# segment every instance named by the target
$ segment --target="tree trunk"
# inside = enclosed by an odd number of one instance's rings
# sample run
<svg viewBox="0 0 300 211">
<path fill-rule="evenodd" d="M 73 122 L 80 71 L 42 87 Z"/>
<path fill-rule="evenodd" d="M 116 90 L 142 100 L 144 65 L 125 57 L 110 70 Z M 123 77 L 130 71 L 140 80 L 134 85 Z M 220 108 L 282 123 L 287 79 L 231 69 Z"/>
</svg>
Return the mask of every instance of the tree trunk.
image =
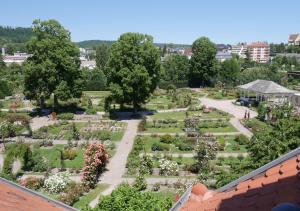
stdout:
<svg viewBox="0 0 300 211">
<path fill-rule="evenodd" d="M 40 100 L 40 107 L 42 110 L 45 106 L 45 101 L 44 97 L 41 97 Z"/>
</svg>

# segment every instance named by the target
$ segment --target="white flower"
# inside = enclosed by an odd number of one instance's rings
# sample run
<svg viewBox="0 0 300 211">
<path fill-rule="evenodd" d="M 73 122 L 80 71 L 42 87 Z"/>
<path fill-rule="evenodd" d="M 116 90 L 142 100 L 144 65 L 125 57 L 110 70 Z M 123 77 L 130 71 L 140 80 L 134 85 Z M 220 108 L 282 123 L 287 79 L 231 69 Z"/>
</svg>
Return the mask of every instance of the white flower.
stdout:
<svg viewBox="0 0 300 211">
<path fill-rule="evenodd" d="M 47 178 L 44 182 L 44 188 L 50 193 L 58 193 L 64 189 L 65 189 L 67 185 L 69 182 L 69 174 L 65 173 L 58 173 L 54 175 Z"/>
<path fill-rule="evenodd" d="M 159 160 L 160 175 L 161 174 L 166 176 L 177 175 L 179 170 L 179 166 L 178 166 L 177 162 L 164 159 L 163 159 Z"/>
</svg>

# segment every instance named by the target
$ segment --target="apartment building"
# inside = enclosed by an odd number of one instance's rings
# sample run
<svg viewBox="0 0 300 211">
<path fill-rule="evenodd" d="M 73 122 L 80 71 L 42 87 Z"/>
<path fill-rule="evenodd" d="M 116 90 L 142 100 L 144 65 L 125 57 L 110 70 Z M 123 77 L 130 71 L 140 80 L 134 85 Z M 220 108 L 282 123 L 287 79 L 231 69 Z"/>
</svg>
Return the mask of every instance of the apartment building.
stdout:
<svg viewBox="0 0 300 211">
<path fill-rule="evenodd" d="M 232 45 L 231 48 L 231 53 L 234 54 L 239 55 L 239 57 L 244 58 L 248 57 L 247 56 L 247 43 L 240 43 L 236 45 Z"/>
<path fill-rule="evenodd" d="M 289 36 L 288 43 L 290 45 L 300 45 L 300 33 L 296 34 L 292 34 Z"/>
<path fill-rule="evenodd" d="M 248 53 L 249 59 L 250 61 L 254 61 L 260 63 L 268 63 L 270 59 L 270 47 L 268 43 L 264 42 L 254 42 L 249 45 L 248 46 Z"/>
</svg>

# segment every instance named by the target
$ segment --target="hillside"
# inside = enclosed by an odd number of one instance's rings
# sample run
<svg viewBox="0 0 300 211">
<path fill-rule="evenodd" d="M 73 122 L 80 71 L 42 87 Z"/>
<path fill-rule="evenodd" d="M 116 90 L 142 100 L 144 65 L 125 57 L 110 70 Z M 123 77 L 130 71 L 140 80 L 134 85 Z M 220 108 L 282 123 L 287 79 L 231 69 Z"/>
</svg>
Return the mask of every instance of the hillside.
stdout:
<svg viewBox="0 0 300 211">
<path fill-rule="evenodd" d="M 9 43 L 24 43 L 28 41 L 33 36 L 34 36 L 33 32 L 31 28 L 19 27 L 13 28 L 15 27 L 4 26 L 0 26 L 0 39 L 4 40 Z"/>
</svg>

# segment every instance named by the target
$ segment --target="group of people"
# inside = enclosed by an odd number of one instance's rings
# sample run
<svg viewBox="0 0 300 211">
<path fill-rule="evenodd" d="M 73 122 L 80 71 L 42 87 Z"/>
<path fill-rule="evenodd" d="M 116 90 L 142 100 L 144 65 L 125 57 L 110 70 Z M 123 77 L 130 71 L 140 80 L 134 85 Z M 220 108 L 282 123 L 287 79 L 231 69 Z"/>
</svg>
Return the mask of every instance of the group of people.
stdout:
<svg viewBox="0 0 300 211">
<path fill-rule="evenodd" d="M 244 115 L 244 119 L 250 119 L 250 111 L 248 110 L 246 110 Z"/>
</svg>

